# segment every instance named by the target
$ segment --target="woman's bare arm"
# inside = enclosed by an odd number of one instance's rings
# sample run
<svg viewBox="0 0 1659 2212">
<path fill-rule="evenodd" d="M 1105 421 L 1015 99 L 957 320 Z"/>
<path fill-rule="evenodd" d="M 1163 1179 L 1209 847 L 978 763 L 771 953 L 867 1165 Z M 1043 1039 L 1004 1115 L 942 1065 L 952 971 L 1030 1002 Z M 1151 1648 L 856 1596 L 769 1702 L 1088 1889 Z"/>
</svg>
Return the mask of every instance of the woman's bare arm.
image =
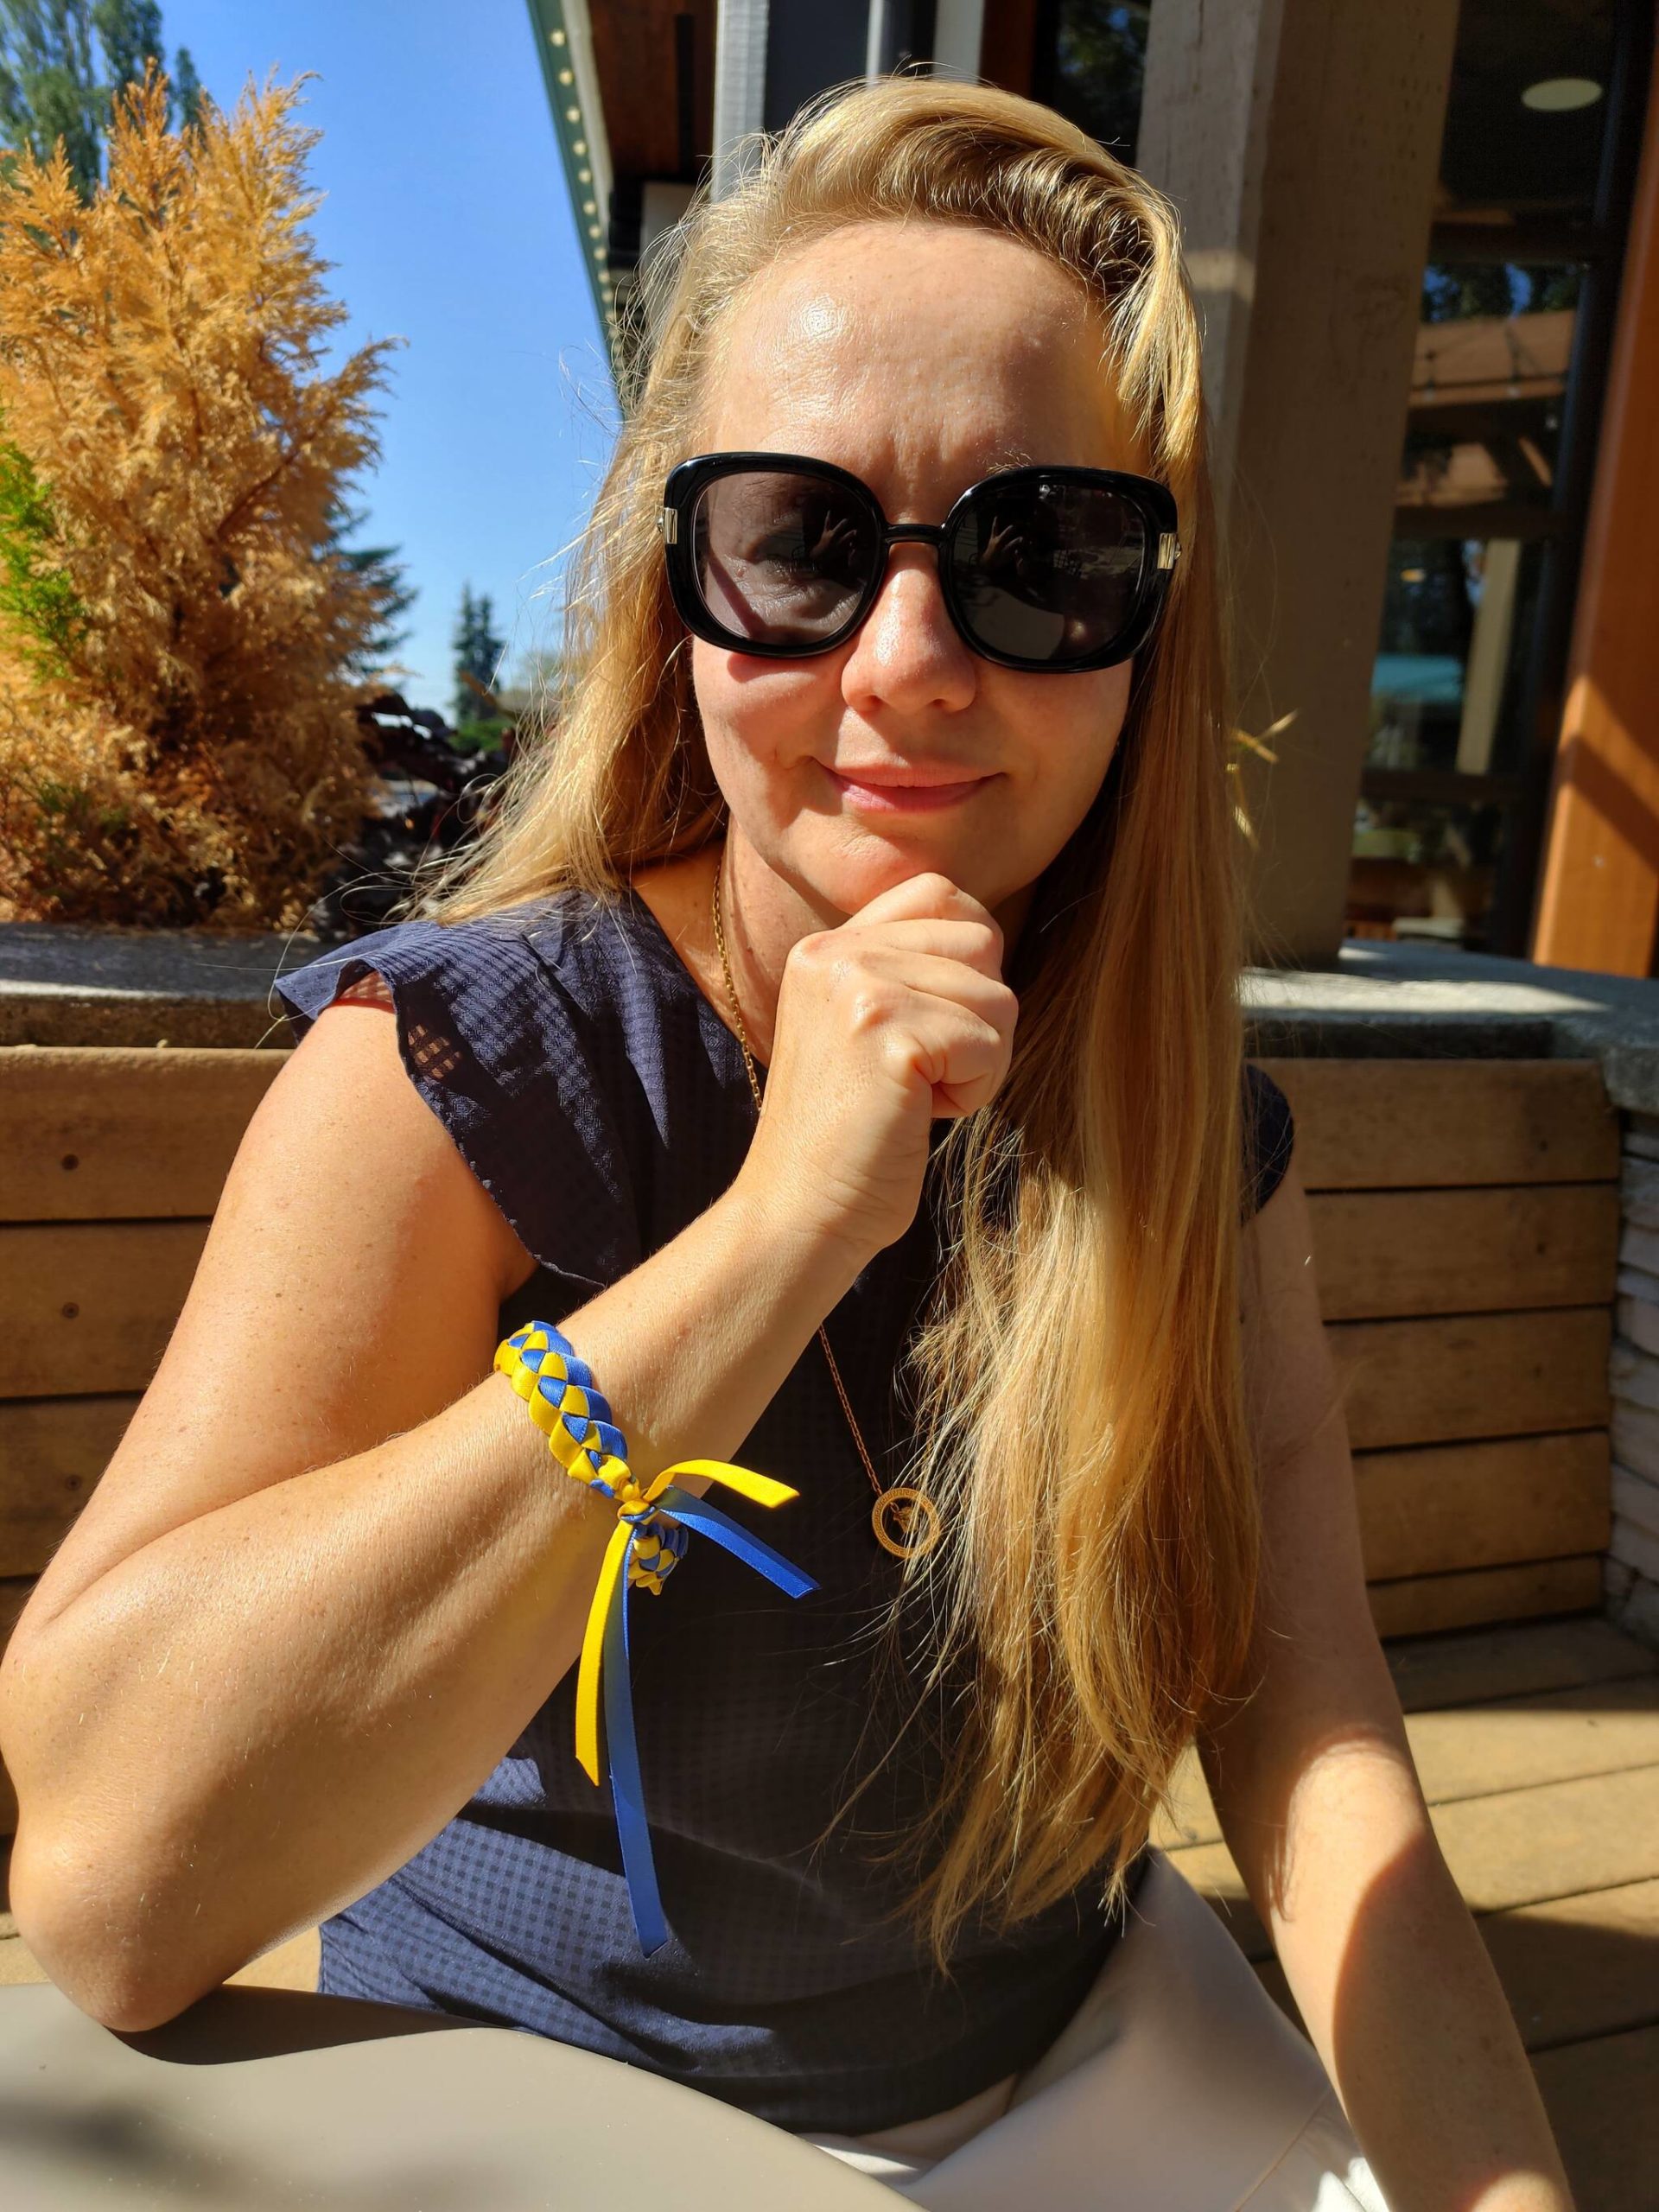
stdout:
<svg viewBox="0 0 1659 2212">
<path fill-rule="evenodd" d="M 1393 2212 L 1571 2212 L 1568 2190 L 1528 2062 L 1498 1981 L 1434 1838 L 1365 1597 L 1351 1452 L 1317 1299 L 1307 1204 L 1295 1165 L 1249 1230 L 1260 1275 L 1246 1268 L 1246 1351 L 1264 1467 L 1264 1578 L 1256 1693 L 1204 1746 L 1205 1765 L 1224 1836 L 1276 1947 L 1296 2001 Z"/>
<path fill-rule="evenodd" d="M 424 1845 L 474 1792 L 573 1662 L 612 1512 L 563 1473 L 493 1360 L 499 1306 L 533 1264 L 407 1078 L 387 1017 L 354 1007 L 324 1014 L 270 1090 L 238 1153 L 188 1300 L 160 1368 L 96 1493 L 39 1583 L 0 1669 L 0 1736 L 22 1808 L 10 1882 L 20 1927 L 50 1973 L 78 2003 L 112 2026 L 137 2031 L 168 2018 L 265 1947 L 359 1897 Z M 719 1203 L 625 1279 L 560 1321 L 594 1369 L 643 1476 L 689 1455 L 730 1459 L 868 1255 L 795 1228 L 740 1179 Z M 567 1133 L 548 1128 L 550 1174 Z"/>
</svg>

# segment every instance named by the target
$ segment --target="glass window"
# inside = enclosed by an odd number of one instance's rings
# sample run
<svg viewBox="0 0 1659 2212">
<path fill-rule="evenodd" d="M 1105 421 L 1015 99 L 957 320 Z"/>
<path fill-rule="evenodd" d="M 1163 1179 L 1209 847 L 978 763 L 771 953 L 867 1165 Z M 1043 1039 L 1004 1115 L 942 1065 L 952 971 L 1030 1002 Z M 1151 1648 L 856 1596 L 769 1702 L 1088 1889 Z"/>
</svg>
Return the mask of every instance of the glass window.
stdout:
<svg viewBox="0 0 1659 2212">
<path fill-rule="evenodd" d="M 1523 690 L 1522 654 L 1530 634 L 1543 562 L 1542 541 L 1396 538 L 1391 549 L 1381 643 L 1374 670 L 1368 768 L 1399 772 L 1432 771 L 1475 776 L 1517 774 L 1525 751 L 1519 706 Z"/>
<path fill-rule="evenodd" d="M 1121 160 L 1134 164 L 1143 87 L 1150 0 L 1140 0 L 1140 4 L 1107 4 L 1107 0 L 1042 0 L 1033 54 L 1033 94 L 1088 132 Z"/>
<path fill-rule="evenodd" d="M 1411 938 L 1475 949 L 1484 949 L 1503 830 L 1503 813 L 1496 805 L 1362 798 L 1357 813 L 1346 934 L 1360 937 Z"/>
<path fill-rule="evenodd" d="M 1521 951 L 1535 865 L 1540 791 L 1550 763 L 1537 726 L 1565 658 L 1572 556 L 1592 456 L 1593 394 L 1583 407 L 1573 378 L 1605 343 L 1608 295 L 1607 132 L 1624 109 L 1614 97 L 1616 61 L 1635 17 L 1627 0 L 1461 0 L 1421 309 L 1352 857 L 1347 926 L 1351 933 L 1417 935 Z"/>
<path fill-rule="evenodd" d="M 1398 503 L 1402 510 L 1516 505 L 1547 508 L 1554 501 L 1563 405 L 1574 340 L 1582 267 L 1575 264 L 1535 267 L 1490 263 L 1462 264 L 1433 263 L 1424 275 L 1422 319 L 1417 338 Z M 1410 515 L 1402 513 L 1396 527 L 1409 530 Z"/>
</svg>

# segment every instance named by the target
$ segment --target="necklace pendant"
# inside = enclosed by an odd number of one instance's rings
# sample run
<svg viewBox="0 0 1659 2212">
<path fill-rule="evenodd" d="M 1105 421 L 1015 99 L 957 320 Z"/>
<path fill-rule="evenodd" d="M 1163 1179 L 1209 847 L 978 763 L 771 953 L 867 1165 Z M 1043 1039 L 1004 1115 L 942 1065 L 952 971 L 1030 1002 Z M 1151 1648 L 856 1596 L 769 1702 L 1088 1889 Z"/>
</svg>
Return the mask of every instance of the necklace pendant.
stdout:
<svg viewBox="0 0 1659 2212">
<path fill-rule="evenodd" d="M 941 1516 L 933 1501 L 920 1489 L 899 1484 L 880 1493 L 872 1510 L 872 1525 L 878 1541 L 892 1555 L 906 1560 L 926 1555 L 935 1548 L 942 1534 Z"/>
</svg>

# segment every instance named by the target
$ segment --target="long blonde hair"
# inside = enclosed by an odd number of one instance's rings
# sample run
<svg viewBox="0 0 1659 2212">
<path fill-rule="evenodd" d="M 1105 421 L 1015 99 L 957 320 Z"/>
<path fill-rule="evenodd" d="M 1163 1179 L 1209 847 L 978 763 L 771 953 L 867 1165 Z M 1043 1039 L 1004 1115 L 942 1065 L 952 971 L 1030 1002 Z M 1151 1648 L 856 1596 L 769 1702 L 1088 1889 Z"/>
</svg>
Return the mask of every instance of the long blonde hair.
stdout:
<svg viewBox="0 0 1659 2212">
<path fill-rule="evenodd" d="M 639 374 L 573 572 L 557 739 L 520 753 L 480 842 L 442 869 L 420 911 L 455 921 L 577 886 L 607 901 L 634 871 L 719 837 L 725 813 L 699 727 L 684 638 L 668 597 L 657 524 L 664 477 L 696 446 L 713 359 L 746 286 L 786 253 L 850 222 L 920 218 L 975 226 L 1020 241 L 1071 274 L 1101 312 L 1121 400 L 1151 467 L 1177 498 L 1183 554 L 1156 644 L 1141 658 L 1117 752 L 1090 814 L 1042 879 L 1016 950 L 1020 1006 L 1010 1076 L 992 1104 L 951 1126 L 934 1157 L 951 1196 L 944 1268 L 905 1360 L 916 1427 L 912 1475 L 942 1503 L 950 1538 L 920 1567 L 944 1668 L 967 1660 L 975 1686 L 954 1726 L 944 1793 L 917 1849 L 914 1912 L 941 1961 L 970 1911 L 1008 1928 L 1098 1872 L 1115 1897 L 1197 1724 L 1241 1686 L 1250 1646 L 1260 1532 L 1237 1315 L 1241 1174 L 1243 879 L 1228 779 L 1229 730 L 1214 528 L 1205 449 L 1198 333 L 1168 202 L 1048 108 L 989 87 L 904 77 L 822 96 L 774 138 L 728 198 L 699 198 L 643 276 Z"/>
</svg>

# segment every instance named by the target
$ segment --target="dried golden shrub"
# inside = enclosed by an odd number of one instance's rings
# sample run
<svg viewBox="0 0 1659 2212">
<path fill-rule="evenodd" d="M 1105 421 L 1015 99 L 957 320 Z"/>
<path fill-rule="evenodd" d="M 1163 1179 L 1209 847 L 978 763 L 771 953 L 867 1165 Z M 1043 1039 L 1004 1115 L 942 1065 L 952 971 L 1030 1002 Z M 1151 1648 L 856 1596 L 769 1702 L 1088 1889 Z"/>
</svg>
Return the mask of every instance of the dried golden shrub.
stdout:
<svg viewBox="0 0 1659 2212">
<path fill-rule="evenodd" d="M 299 85 L 251 86 L 232 113 L 204 105 L 199 127 L 168 132 L 165 80 L 153 70 L 124 95 L 109 137 L 108 182 L 83 205 L 60 147 L 49 162 L 20 152 L 0 200 L 0 914 L 16 918 L 289 928 L 301 920 L 332 857 L 362 816 L 374 774 L 352 714 L 361 687 L 347 664 L 377 631 L 385 587 L 353 572 L 332 546 L 332 523 L 351 474 L 377 456 L 371 395 L 384 385 L 388 340 L 365 345 L 330 374 L 321 365 L 328 335 L 345 320 L 305 226 L 316 207 L 304 167 L 319 134 L 296 123 Z"/>
</svg>

